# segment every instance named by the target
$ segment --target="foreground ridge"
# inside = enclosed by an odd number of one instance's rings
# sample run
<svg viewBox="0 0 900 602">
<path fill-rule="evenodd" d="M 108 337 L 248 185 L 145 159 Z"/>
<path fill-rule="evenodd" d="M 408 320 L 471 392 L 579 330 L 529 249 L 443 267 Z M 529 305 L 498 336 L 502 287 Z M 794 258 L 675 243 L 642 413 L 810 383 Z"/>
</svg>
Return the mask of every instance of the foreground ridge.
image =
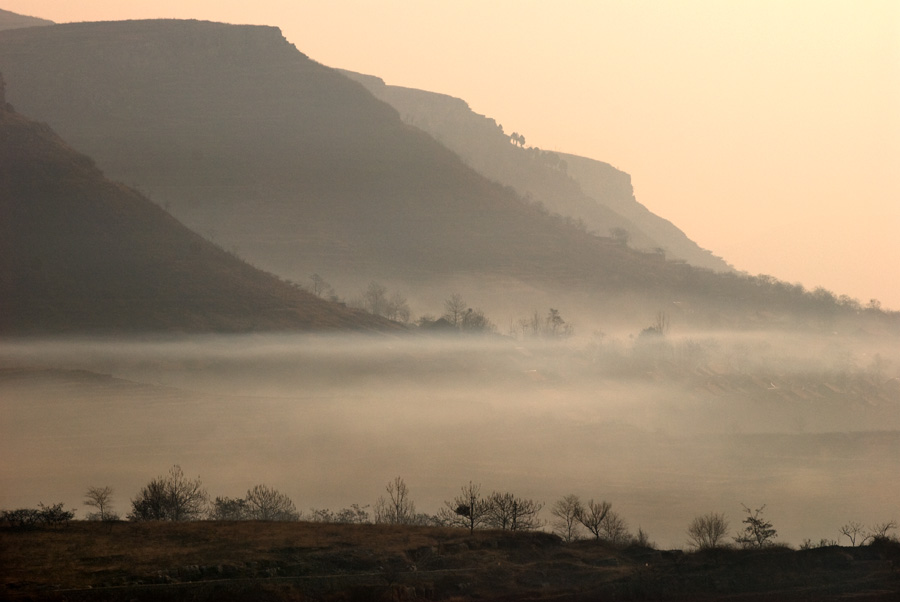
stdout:
<svg viewBox="0 0 900 602">
<path fill-rule="evenodd" d="M 846 548 L 837 546 L 795 551 L 781 546 L 758 550 L 662 551 L 640 546 L 617 547 L 585 540 L 566 545 L 555 535 L 539 532 L 483 531 L 470 535 L 463 529 L 382 525 L 255 522 L 204 522 L 177 524 L 74 522 L 67 527 L 18 531 L 0 528 L 4 562 L 3 597 L 10 599 L 55 600 L 219 600 L 224 599 L 311 600 L 401 599 L 562 600 L 711 600 L 720 599 L 761 600 L 837 600 L 853 594 L 855 600 L 888 600 L 900 593 L 900 544 L 888 541 L 864 547 Z"/>
</svg>

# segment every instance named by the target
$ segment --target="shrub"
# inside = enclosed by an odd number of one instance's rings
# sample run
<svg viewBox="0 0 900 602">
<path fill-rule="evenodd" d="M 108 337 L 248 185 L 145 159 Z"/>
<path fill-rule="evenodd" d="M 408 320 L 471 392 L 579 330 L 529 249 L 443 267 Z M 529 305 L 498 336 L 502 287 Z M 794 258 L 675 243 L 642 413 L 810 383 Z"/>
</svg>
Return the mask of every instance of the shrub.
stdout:
<svg viewBox="0 0 900 602">
<path fill-rule="evenodd" d="M 48 506 L 39 504 L 40 509 L 39 514 L 39 521 L 50 526 L 66 524 L 74 518 L 75 512 L 63 509 L 63 502 Z"/>
<path fill-rule="evenodd" d="M 23 508 L 21 509 L 3 511 L 1 517 L 3 522 L 14 528 L 29 528 L 37 525 L 39 520 L 40 512 L 36 509 Z"/>
<path fill-rule="evenodd" d="M 167 475 L 158 477 L 142 488 L 137 497 L 132 500 L 132 511 L 127 518 L 134 521 L 162 520 L 167 521 L 182 521 L 197 520 L 203 517 L 206 512 L 208 501 L 207 493 L 202 487 L 199 477 L 192 480 L 186 478 L 180 466 L 174 465 Z"/>
<path fill-rule="evenodd" d="M 21 529 L 33 528 L 40 524 L 55 526 L 66 524 L 74 518 L 75 512 L 66 510 L 65 511 L 63 503 L 59 503 L 47 506 L 40 502 L 39 509 L 25 508 L 3 511 L 0 514 L 0 520 L 11 527 Z"/>
</svg>

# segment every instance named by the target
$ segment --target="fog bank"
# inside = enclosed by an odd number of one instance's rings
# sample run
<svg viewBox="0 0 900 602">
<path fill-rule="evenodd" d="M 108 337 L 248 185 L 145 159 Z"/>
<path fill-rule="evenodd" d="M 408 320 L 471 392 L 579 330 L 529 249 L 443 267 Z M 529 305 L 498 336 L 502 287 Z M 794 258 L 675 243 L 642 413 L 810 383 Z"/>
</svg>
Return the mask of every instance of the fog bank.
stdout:
<svg viewBox="0 0 900 602">
<path fill-rule="evenodd" d="M 130 498 L 149 480 L 179 463 L 189 477 L 199 475 L 212 496 L 241 496 L 250 487 L 261 482 L 285 491 L 301 510 L 374 504 L 392 477 L 402 475 L 420 512 L 433 513 L 471 479 L 486 491 L 508 491 L 545 502 L 546 507 L 567 493 L 610 501 L 635 532 L 639 526 L 661 546 L 682 548 L 690 519 L 708 511 L 725 512 L 736 530 L 743 505 L 764 505 L 782 540 L 797 545 L 804 539 L 838 538 L 838 528 L 852 519 L 867 524 L 894 519 L 900 494 L 900 383 L 896 353 L 865 341 L 805 340 L 760 336 L 514 341 L 506 338 L 332 337 L 308 336 L 200 337 L 149 341 L 69 340 L 0 343 L 0 453 L 6 459 L 0 471 L 0 508 L 11 508 L 63 501 L 83 516 L 82 495 L 90 485 L 113 486 L 117 510 L 124 515 Z"/>
</svg>

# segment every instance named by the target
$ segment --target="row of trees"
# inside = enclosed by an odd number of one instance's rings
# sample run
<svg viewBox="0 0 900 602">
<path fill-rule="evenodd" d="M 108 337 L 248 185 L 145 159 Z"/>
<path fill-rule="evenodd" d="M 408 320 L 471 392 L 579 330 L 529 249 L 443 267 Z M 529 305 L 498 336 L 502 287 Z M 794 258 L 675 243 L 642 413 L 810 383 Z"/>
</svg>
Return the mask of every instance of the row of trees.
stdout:
<svg viewBox="0 0 900 602">
<path fill-rule="evenodd" d="M 491 528 L 514 531 L 521 530 L 527 531 L 541 528 L 545 524 L 538 516 L 543 504 L 527 498 L 523 498 L 508 492 L 493 492 L 489 495 L 482 495 L 480 485 L 471 482 L 467 485 L 462 487 L 460 493 L 454 498 L 445 502 L 434 519 L 434 524 L 465 527 L 471 532 L 481 528 Z"/>
<path fill-rule="evenodd" d="M 75 511 L 65 510 L 62 503 L 47 505 L 40 503 L 38 508 L 24 508 L 12 510 L 5 510 L 0 513 L 0 522 L 4 523 L 16 528 L 27 528 L 42 525 L 56 526 L 66 524 L 74 518 Z"/>
<path fill-rule="evenodd" d="M 631 533 L 626 521 L 617 512 L 613 511 L 611 503 L 590 499 L 585 505 L 577 495 L 571 494 L 557 500 L 550 510 L 554 518 L 551 522 L 554 531 L 567 543 L 584 538 L 585 529 L 593 539 L 617 545 L 632 543 L 648 547 L 653 547 L 646 532 L 639 527 L 636 534 Z"/>
<path fill-rule="evenodd" d="M 565 338 L 574 335 L 574 327 L 563 319 L 559 311 L 551 307 L 546 314 L 542 315 L 536 310 L 530 317 L 519 318 L 516 322 L 510 324 L 509 334 L 518 338 L 539 338 L 550 339 Z"/>
<path fill-rule="evenodd" d="M 889 538 L 891 531 L 896 530 L 898 526 L 897 522 L 892 520 L 887 522 L 877 524 L 867 527 L 856 521 L 852 521 L 842 526 L 839 531 L 844 536 L 848 538 L 852 547 L 861 546 L 876 540 Z"/>
<path fill-rule="evenodd" d="M 296 521 L 300 519 L 300 515 L 293 502 L 287 495 L 265 485 L 257 485 L 248 490 L 244 498 L 217 497 L 213 503 L 210 513 L 210 518 L 214 520 L 252 520 L 275 521 Z"/>
<path fill-rule="evenodd" d="M 460 293 L 453 293 L 444 302 L 443 313 L 438 317 L 431 315 L 423 315 L 415 322 L 418 327 L 432 330 L 441 328 L 469 333 L 497 333 L 497 326 L 481 309 L 470 307 Z M 412 315 L 407 299 L 398 291 L 390 291 L 385 285 L 373 280 L 364 291 L 346 303 L 350 306 L 365 310 L 373 314 L 404 323 L 410 323 Z M 510 336 L 533 337 L 560 337 L 573 335 L 573 327 L 564 320 L 557 309 L 551 308 L 545 316 L 536 311 L 529 317 L 521 318 L 511 323 L 509 331 Z M 320 297 L 335 301 L 340 301 L 331 285 L 316 273 L 311 276 L 312 283 L 308 290 Z"/>
<path fill-rule="evenodd" d="M 127 517 L 134 521 L 189 521 L 207 518 L 214 520 L 240 520 L 295 521 L 300 519 L 300 515 L 293 502 L 286 494 L 265 485 L 257 485 L 248 490 L 244 498 L 217 497 L 210 503 L 208 494 L 199 477 L 193 479 L 186 477 L 180 466 L 174 465 L 167 474 L 153 479 L 139 491 L 138 495 L 131 500 L 131 511 Z M 98 497 L 91 492 L 111 490 L 92 487 L 88 491 L 87 505 L 95 505 Z"/>
<path fill-rule="evenodd" d="M 131 520 L 240 520 L 295 521 L 301 519 L 301 514 L 287 495 L 265 485 L 256 485 L 242 498 L 217 497 L 210 505 L 199 478 L 186 478 L 180 466 L 174 465 L 167 475 L 151 480 L 132 501 Z M 508 492 L 494 492 L 484 495 L 479 484 L 469 482 L 434 515 L 418 513 L 406 482 L 399 475 L 386 485 L 385 492 L 376 502 L 373 514 L 375 524 L 458 526 L 469 529 L 538 530 L 546 524 L 539 516 L 543 503 Z M 550 509 L 552 530 L 568 543 L 580 539 L 586 530 L 593 539 L 619 545 L 631 542 L 650 546 L 648 535 L 639 528 L 636 536 L 631 533 L 626 522 L 607 500 L 582 502 L 576 494 L 570 494 L 556 501 Z M 697 549 L 724 547 L 730 523 L 724 514 L 711 512 L 693 519 L 687 530 L 688 544 Z M 744 548 L 763 548 L 773 545 L 778 532 L 763 515 L 766 505 L 754 509 L 744 506 L 743 529 L 733 536 L 734 543 Z M 839 530 L 855 546 L 886 536 L 898 526 L 895 520 L 865 529 L 860 523 L 850 522 Z M 355 504 L 336 513 L 329 510 L 313 510 L 309 519 L 318 522 L 371 523 L 366 507 Z M 98 509 L 87 517 L 93 520 L 113 520 L 117 517 L 111 509 L 112 491 L 109 487 L 90 487 L 84 504 Z M 58 514 L 62 508 L 51 507 Z"/>
<path fill-rule="evenodd" d="M 574 327 L 563 319 L 558 309 L 550 308 L 546 314 L 536 311 L 529 317 L 520 318 L 515 321 L 511 321 L 508 335 L 519 338 L 557 338 L 571 336 L 574 332 Z M 452 294 L 444 303 L 444 313 L 440 319 L 450 326 L 464 332 L 475 332 L 479 333 L 496 332 L 496 326 L 481 310 L 470 308 L 460 294 Z M 427 315 L 420 320 L 420 325 L 434 325 L 435 319 Z"/>
<path fill-rule="evenodd" d="M 724 514 L 712 512 L 696 517 L 691 523 L 687 531 L 689 545 L 700 550 L 724 547 L 729 527 L 729 523 Z M 761 548 L 773 545 L 778 533 L 771 523 L 763 517 L 764 506 L 754 509 L 742 506 L 747 515 L 743 520 L 744 528 L 734 536 L 734 542 L 743 548 Z"/>
<path fill-rule="evenodd" d="M 297 521 L 303 518 L 312 522 L 441 526 L 463 527 L 473 532 L 477 529 L 496 529 L 514 531 L 531 531 L 544 528 L 547 524 L 540 516 L 544 503 L 507 492 L 482 493 L 481 485 L 469 482 L 434 515 L 418 513 L 405 481 L 399 476 L 389 482 L 370 515 L 367 506 L 352 505 L 337 512 L 325 509 L 314 509 L 305 517 L 286 494 L 265 485 L 255 485 L 241 498 L 217 497 L 211 501 L 199 478 L 187 478 L 179 465 L 174 465 L 167 474 L 150 480 L 132 500 L 128 519 L 134 521 L 258 520 L 265 521 Z M 610 501 L 589 499 L 585 504 L 575 493 L 556 500 L 550 508 L 550 529 L 568 543 L 588 537 L 615 545 L 635 544 L 653 547 L 646 533 L 639 528 L 637 534 L 631 533 L 625 520 L 613 510 Z M 711 512 L 693 519 L 686 532 L 688 546 L 700 550 L 728 547 L 729 522 L 723 513 Z M 753 509 L 742 505 L 745 515 L 742 529 L 732 536 L 733 543 L 744 548 L 765 548 L 775 544 L 777 531 L 763 515 L 766 505 Z M 74 517 L 74 511 L 65 510 L 62 503 L 35 509 L 20 509 L 0 512 L 0 521 L 15 527 L 65 524 Z M 861 523 L 851 522 L 841 527 L 839 532 L 855 546 L 893 537 L 891 532 L 898 528 L 895 520 L 865 528 Z M 120 519 L 113 508 L 113 489 L 93 486 L 86 491 L 84 504 L 94 510 L 87 514 L 87 520 L 112 521 Z M 838 545 L 837 541 L 823 539 L 818 546 Z M 818 547 L 806 539 L 802 548 Z"/>
<path fill-rule="evenodd" d="M 699 270 L 694 276 L 698 287 L 702 284 L 715 287 L 707 292 L 721 296 L 723 289 L 733 285 L 741 290 L 744 297 L 749 289 L 757 301 L 806 312 L 812 310 L 817 315 L 831 319 L 843 312 L 868 315 L 875 318 L 896 319 L 900 312 L 884 310 L 877 299 L 871 299 L 866 305 L 846 295 L 836 295 L 820 286 L 809 292 L 801 285 L 784 282 L 767 275 L 752 276 L 738 273 L 719 274 L 709 280 L 703 276 L 707 271 Z M 412 322 L 412 314 L 406 297 L 398 291 L 391 291 L 381 283 L 374 281 L 357 296 L 347 301 L 347 305 L 364 309 L 375 314 L 405 323 Z M 317 296 L 335 302 L 342 301 L 330 284 L 317 273 L 310 277 L 311 284 L 305 286 L 289 281 L 293 286 L 306 289 Z M 629 246 L 631 235 L 625 228 L 611 228 L 608 234 L 611 239 L 622 246 Z M 494 325 L 478 310 L 473 310 L 475 318 L 482 317 L 481 328 L 470 328 L 474 330 L 495 331 Z M 527 333 L 527 328 L 522 328 L 519 321 L 510 326 L 510 334 Z M 457 316 L 453 323 L 459 325 L 460 314 L 449 309 L 442 317 Z M 571 225 L 583 228 L 575 219 L 559 217 Z M 430 322 L 440 318 L 425 315 L 418 322 Z M 665 255 L 665 250 L 658 248 L 652 252 L 658 255 Z M 444 304 L 453 303 L 457 295 L 453 295 Z M 471 308 L 464 306 L 463 311 L 468 312 Z M 477 320 L 472 324 L 479 325 Z"/>
<path fill-rule="evenodd" d="M 729 523 L 724 514 L 711 512 L 693 520 L 688 529 L 688 542 L 690 546 L 701 550 L 725 547 L 728 534 Z M 746 515 L 742 522 L 744 526 L 733 538 L 734 543 L 745 548 L 763 548 L 773 545 L 778 533 L 771 523 L 763 517 L 764 505 L 755 509 L 743 506 Z M 896 520 L 870 526 L 866 528 L 860 522 L 851 522 L 842 526 L 839 530 L 840 534 L 848 538 L 852 546 L 860 546 L 877 540 L 891 538 L 891 531 L 898 529 Z M 809 540 L 804 541 L 802 548 L 821 547 L 840 544 L 835 540 L 822 539 L 817 546 Z"/>
<path fill-rule="evenodd" d="M 405 297 L 399 292 L 389 292 L 386 286 L 373 280 L 362 294 L 360 299 L 353 301 L 351 305 L 364 309 L 370 313 L 403 323 L 409 323 L 411 315 L 409 306 Z"/>
</svg>

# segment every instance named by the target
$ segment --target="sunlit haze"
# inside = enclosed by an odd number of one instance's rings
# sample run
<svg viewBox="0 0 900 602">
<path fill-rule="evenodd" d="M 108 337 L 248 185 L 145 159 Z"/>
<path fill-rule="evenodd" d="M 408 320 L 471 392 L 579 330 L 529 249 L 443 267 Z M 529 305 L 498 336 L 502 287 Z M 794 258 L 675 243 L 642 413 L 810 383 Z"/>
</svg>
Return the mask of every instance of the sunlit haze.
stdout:
<svg viewBox="0 0 900 602">
<path fill-rule="evenodd" d="M 812 289 L 818 286 L 868 302 L 875 297 L 887 307 L 900 310 L 899 245 L 900 208 L 900 3 L 893 1 L 692 1 L 668 2 L 585 1 L 535 2 L 511 1 L 397 2 L 259 0 L 253 3 L 212 1 L 6 0 L 3 9 L 60 22 L 171 17 L 278 26 L 297 49 L 325 65 L 376 75 L 391 84 L 445 93 L 466 100 L 474 111 L 494 118 L 509 132 L 522 132 L 528 145 L 578 154 L 610 163 L 632 175 L 637 200 L 741 271 L 768 274 Z"/>
<path fill-rule="evenodd" d="M 612 500 L 634 529 L 641 525 L 664 547 L 683 546 L 685 526 L 695 513 L 718 507 L 736 518 L 742 503 L 767 503 L 779 522 L 780 541 L 796 545 L 806 538 L 832 537 L 848 515 L 869 524 L 894 517 L 900 486 L 897 480 L 900 417 L 897 398 L 872 385 L 897 373 L 897 350 L 821 337 L 767 333 L 674 338 L 660 345 L 608 338 L 565 342 L 519 342 L 501 338 L 362 339 L 358 337 L 230 336 L 171 338 L 154 342 L 124 339 L 24 341 L 0 344 L 0 364 L 66 366 L 76 371 L 13 370 L 0 380 L 4 419 L 0 425 L 0 456 L 15 459 L 0 470 L 0 508 L 28 505 L 31 499 L 58 499 L 78 508 L 85 485 L 102 478 L 116 484 L 121 514 L 143 481 L 175 461 L 203 477 L 214 495 L 239 495 L 257 479 L 285 489 L 303 509 L 372 503 L 388 480 L 400 473 L 409 482 L 421 511 L 433 512 L 467 480 L 549 502 L 569 492 Z M 673 350 L 679 378 L 662 378 L 652 367 Z M 863 383 L 872 394 L 861 397 L 845 383 Z M 827 388 L 842 389 L 838 395 L 811 394 Z"/>
</svg>

